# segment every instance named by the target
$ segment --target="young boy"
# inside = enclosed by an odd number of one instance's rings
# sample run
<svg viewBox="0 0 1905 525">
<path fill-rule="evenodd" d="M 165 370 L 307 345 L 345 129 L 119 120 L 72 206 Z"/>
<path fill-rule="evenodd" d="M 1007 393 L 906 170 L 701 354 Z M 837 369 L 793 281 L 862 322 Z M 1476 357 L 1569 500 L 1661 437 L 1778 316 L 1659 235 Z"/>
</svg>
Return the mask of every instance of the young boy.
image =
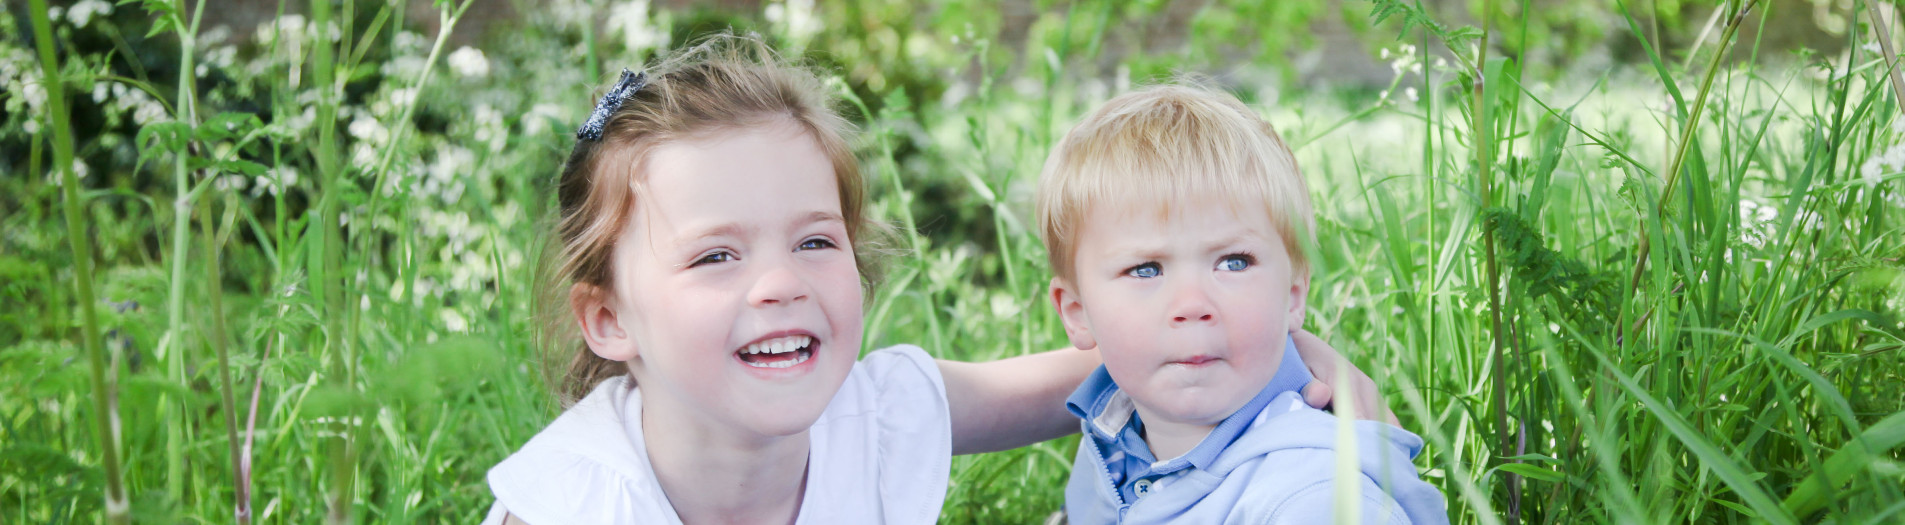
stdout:
<svg viewBox="0 0 1905 525">
<path fill-rule="evenodd" d="M 1083 438 L 1066 492 L 1070 523 L 1330 523 L 1338 516 L 1337 490 L 1359 488 L 1354 506 L 1362 521 L 1377 523 L 1447 523 L 1442 494 L 1417 478 L 1412 461 L 1423 441 L 1405 430 L 1370 421 L 1352 421 L 1354 450 L 1338 450 L 1338 418 L 1303 404 L 1300 390 L 1310 379 L 1289 336 L 1303 325 L 1310 270 L 1298 240 L 1314 226 L 1308 192 L 1291 153 L 1268 124 L 1230 95 L 1188 86 L 1161 86 L 1117 97 L 1084 119 L 1059 144 L 1047 162 L 1038 192 L 1038 218 L 1053 270 L 1051 295 L 1074 347 L 1100 350 L 1105 363 L 1070 396 L 1067 407 L 1083 421 Z M 1337 454 L 1353 454 L 1360 476 L 1336 479 Z"/>
</svg>

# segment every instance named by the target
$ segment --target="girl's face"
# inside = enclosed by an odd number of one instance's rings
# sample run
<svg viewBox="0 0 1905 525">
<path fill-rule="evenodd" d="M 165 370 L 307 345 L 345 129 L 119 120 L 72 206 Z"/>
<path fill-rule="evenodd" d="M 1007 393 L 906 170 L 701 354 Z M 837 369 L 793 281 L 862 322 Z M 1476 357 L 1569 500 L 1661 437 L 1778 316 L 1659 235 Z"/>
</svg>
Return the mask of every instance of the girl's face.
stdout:
<svg viewBox="0 0 1905 525">
<path fill-rule="evenodd" d="M 631 370 L 642 391 L 644 410 L 673 424 L 689 424 L 705 430 L 766 438 L 797 435 L 812 425 L 840 387 L 860 350 L 863 318 L 860 282 L 831 162 L 804 130 L 783 121 L 656 148 L 642 169 L 646 177 L 631 222 L 615 249 L 614 302 L 629 345 Z"/>
</svg>

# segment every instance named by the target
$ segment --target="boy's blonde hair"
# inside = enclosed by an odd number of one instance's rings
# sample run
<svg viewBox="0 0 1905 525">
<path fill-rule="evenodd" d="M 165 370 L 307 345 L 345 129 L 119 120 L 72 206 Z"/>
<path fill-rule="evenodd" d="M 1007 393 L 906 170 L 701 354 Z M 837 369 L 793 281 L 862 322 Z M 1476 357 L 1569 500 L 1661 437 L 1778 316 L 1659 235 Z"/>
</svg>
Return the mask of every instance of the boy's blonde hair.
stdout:
<svg viewBox="0 0 1905 525">
<path fill-rule="evenodd" d="M 1038 188 L 1036 217 L 1054 275 L 1068 280 L 1074 278 L 1073 256 L 1080 225 L 1094 207 L 1111 206 L 1132 212 L 1155 211 L 1167 217 L 1176 206 L 1187 206 L 1199 199 L 1227 203 L 1240 213 L 1263 206 L 1289 253 L 1293 275 L 1306 276 L 1310 268 L 1301 248 L 1301 237 L 1314 229 L 1313 212 L 1306 185 L 1291 151 L 1270 125 L 1232 95 L 1193 84 L 1180 83 L 1146 88 L 1114 98 L 1085 118 L 1058 143 L 1046 162 Z"/>
<path fill-rule="evenodd" d="M 849 142 L 852 125 L 833 109 L 833 92 L 822 78 L 806 67 L 784 62 L 759 38 L 720 34 L 662 60 L 647 70 L 648 83 L 626 99 L 609 117 L 598 140 L 578 140 L 563 166 L 557 188 L 558 215 L 542 298 L 549 345 L 562 349 L 555 359 L 568 361 L 562 373 L 553 379 L 565 407 L 586 396 L 600 381 L 627 373 L 626 364 L 598 357 L 584 344 L 574 343 L 575 321 L 568 314 L 566 296 L 571 284 L 589 284 L 606 291 L 613 288 L 614 246 L 640 202 L 644 163 L 651 152 L 663 145 L 764 125 L 792 124 L 812 138 L 832 163 L 842 214 L 864 286 L 877 281 L 878 267 L 867 244 L 883 230 L 866 215 L 866 186 Z"/>
</svg>

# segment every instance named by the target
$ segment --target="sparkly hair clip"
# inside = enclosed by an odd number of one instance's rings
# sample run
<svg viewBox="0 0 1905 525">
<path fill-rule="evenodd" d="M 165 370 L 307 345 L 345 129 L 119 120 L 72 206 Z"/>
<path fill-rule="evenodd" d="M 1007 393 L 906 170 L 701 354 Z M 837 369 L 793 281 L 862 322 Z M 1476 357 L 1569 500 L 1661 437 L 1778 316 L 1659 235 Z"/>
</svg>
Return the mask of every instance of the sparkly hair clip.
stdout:
<svg viewBox="0 0 1905 525">
<path fill-rule="evenodd" d="M 596 141 L 601 139 L 604 127 L 611 116 L 623 103 L 646 85 L 648 81 L 645 73 L 635 73 L 624 68 L 617 82 L 598 102 L 589 117 L 575 135 L 580 140 Z"/>
</svg>

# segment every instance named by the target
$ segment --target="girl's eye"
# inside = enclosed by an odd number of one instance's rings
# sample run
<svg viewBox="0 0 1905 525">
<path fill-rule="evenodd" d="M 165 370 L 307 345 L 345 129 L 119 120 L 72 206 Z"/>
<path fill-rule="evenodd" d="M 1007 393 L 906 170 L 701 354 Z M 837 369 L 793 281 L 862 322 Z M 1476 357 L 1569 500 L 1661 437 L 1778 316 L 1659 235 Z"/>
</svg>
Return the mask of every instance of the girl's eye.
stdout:
<svg viewBox="0 0 1905 525">
<path fill-rule="evenodd" d="M 807 250 L 826 249 L 838 247 L 833 241 L 823 238 L 813 238 L 802 242 L 797 249 L 803 251 Z"/>
<path fill-rule="evenodd" d="M 725 251 L 717 251 L 706 254 L 697 259 L 688 266 L 691 268 L 701 266 L 707 264 L 716 264 L 736 260 L 735 256 L 729 252 Z"/>
<path fill-rule="evenodd" d="M 1226 271 L 1237 272 L 1242 271 L 1254 265 L 1254 258 L 1248 255 L 1240 254 L 1226 255 L 1218 261 L 1217 268 L 1222 271 Z"/>
<path fill-rule="evenodd" d="M 1158 277 L 1161 273 L 1161 267 L 1158 263 L 1152 262 L 1136 265 L 1124 271 L 1125 275 L 1137 278 L 1145 279 Z"/>
</svg>

